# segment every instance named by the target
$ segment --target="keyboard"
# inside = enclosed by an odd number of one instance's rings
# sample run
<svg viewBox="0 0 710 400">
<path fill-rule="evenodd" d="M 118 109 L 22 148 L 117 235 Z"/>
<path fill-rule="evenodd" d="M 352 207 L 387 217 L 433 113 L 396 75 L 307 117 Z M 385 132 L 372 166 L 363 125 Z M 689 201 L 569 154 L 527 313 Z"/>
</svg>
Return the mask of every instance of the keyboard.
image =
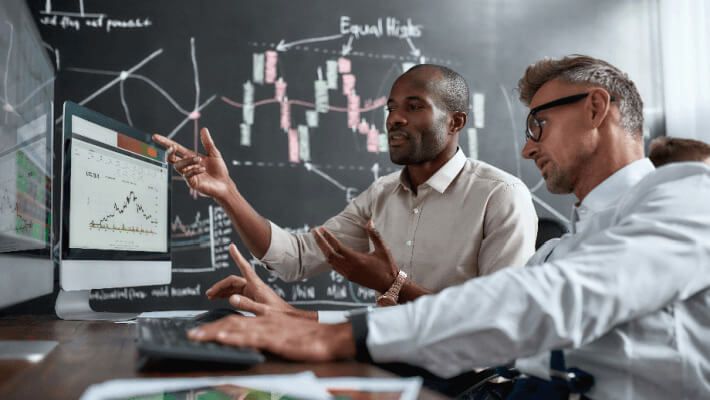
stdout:
<svg viewBox="0 0 710 400">
<path fill-rule="evenodd" d="M 200 314 L 194 317 L 192 320 L 199 324 L 203 324 L 215 321 L 227 316 L 234 315 L 242 315 L 240 312 L 233 309 L 227 308 L 216 308 L 218 309 L 213 309 Z"/>
<path fill-rule="evenodd" d="M 187 338 L 187 331 L 199 325 L 216 319 L 218 313 L 213 313 L 209 319 L 203 314 L 194 319 L 182 318 L 138 318 L 137 323 L 137 347 L 139 355 L 139 369 L 148 369 L 156 366 L 160 369 L 185 370 L 216 367 L 221 368 L 229 367 L 242 368 L 263 362 L 265 357 L 259 352 L 250 348 L 241 348 L 224 345 L 214 342 L 196 342 Z"/>
</svg>

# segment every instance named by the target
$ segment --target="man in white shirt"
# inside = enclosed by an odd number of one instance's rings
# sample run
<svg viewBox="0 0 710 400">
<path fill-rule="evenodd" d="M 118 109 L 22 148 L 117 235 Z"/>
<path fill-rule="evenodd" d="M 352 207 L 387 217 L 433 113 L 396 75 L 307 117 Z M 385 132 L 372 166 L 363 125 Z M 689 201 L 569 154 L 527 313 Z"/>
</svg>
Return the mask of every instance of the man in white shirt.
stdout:
<svg viewBox="0 0 710 400">
<path fill-rule="evenodd" d="M 405 166 L 401 171 L 380 178 L 356 198 L 339 214 L 325 222 L 323 234 L 329 240 L 338 239 L 347 246 L 362 252 L 369 251 L 369 236 L 375 227 L 391 247 L 392 256 L 396 264 L 380 263 L 373 257 L 362 257 L 342 262 L 325 258 L 317 242 L 321 233 L 291 234 L 258 214 L 240 194 L 208 132 L 204 128 L 201 134 L 207 155 L 199 155 L 160 135 L 153 136 L 155 141 L 171 150 L 169 160 L 192 188 L 215 199 L 224 208 L 249 251 L 284 280 L 295 281 L 333 268 L 350 280 L 383 293 L 387 292 L 399 276 L 408 275 L 402 283 L 400 300 L 405 301 L 461 283 L 471 278 L 489 274 L 503 267 L 523 264 L 534 252 L 537 218 L 529 191 L 520 180 L 481 161 L 467 159 L 458 147 L 459 133 L 467 121 L 469 90 L 463 77 L 449 68 L 435 65 L 418 65 L 400 76 L 392 86 L 387 105 L 389 111 L 387 119 L 390 158 L 394 163 Z M 208 297 L 229 297 L 234 304 L 246 285 L 243 278 L 231 275 L 207 292 Z M 253 297 L 272 308 L 315 319 L 316 313 L 295 309 L 267 290 L 254 293 Z M 446 246 L 450 251 L 431 251 Z M 372 221 L 372 229 L 365 229 L 367 222 Z"/>
<path fill-rule="evenodd" d="M 519 83 L 522 101 L 530 106 L 523 157 L 534 160 L 546 181 L 548 189 L 556 193 L 573 192 L 579 200 L 574 212 L 574 232 L 540 248 L 527 268 L 509 268 L 400 306 L 382 308 L 353 318 L 347 324 L 323 325 L 282 316 L 224 319 L 190 333 L 194 340 L 211 340 L 266 349 L 289 358 L 303 360 L 329 360 L 354 357 L 382 362 L 401 361 L 420 366 L 447 377 L 475 367 L 499 365 L 515 360 L 521 372 L 544 381 L 569 378 L 565 371 L 552 371 L 551 352 L 563 355 L 564 369 L 575 367 L 594 375 L 595 383 L 586 396 L 605 399 L 702 398 L 710 397 L 710 249 L 710 167 L 701 163 L 677 163 L 656 170 L 642 154 L 642 102 L 634 85 L 623 72 L 605 62 L 585 56 L 571 56 L 556 60 L 546 59 L 530 66 Z"/>
</svg>

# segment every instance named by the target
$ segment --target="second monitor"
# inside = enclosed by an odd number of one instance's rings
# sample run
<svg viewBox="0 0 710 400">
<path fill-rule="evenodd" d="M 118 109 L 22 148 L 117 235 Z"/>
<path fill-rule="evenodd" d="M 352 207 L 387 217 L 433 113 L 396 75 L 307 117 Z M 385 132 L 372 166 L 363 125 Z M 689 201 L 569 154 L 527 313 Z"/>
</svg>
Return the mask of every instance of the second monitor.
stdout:
<svg viewBox="0 0 710 400">
<path fill-rule="evenodd" d="M 149 136 L 131 127 L 71 102 L 66 102 L 64 106 L 63 175 L 62 179 L 60 283 L 62 290 L 57 298 L 56 310 L 58 317 L 65 319 L 124 319 L 132 315 L 96 313 L 89 307 L 89 293 L 91 289 L 166 284 L 171 282 L 171 269 L 169 227 L 170 205 L 170 175 L 164 152 L 149 143 Z"/>
</svg>

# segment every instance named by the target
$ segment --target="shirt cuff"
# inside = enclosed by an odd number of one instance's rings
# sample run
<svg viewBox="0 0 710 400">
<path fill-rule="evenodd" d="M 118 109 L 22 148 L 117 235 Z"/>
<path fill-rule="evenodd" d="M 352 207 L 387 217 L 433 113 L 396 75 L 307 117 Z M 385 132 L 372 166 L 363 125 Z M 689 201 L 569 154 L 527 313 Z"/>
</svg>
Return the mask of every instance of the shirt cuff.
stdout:
<svg viewBox="0 0 710 400">
<path fill-rule="evenodd" d="M 423 349 L 417 349 L 417 332 L 414 315 L 413 302 L 397 306 L 378 308 L 369 313 L 367 321 L 368 332 L 367 339 L 367 347 L 376 362 L 412 362 L 416 360 L 418 353 Z"/>
<path fill-rule="evenodd" d="M 336 324 L 340 323 L 347 322 L 349 314 L 349 311 L 317 311 L 318 319 L 318 323 L 329 324 Z"/>
<path fill-rule="evenodd" d="M 283 248 L 283 243 L 288 243 L 288 238 L 283 237 L 282 231 L 281 227 L 270 221 L 268 222 L 271 227 L 271 238 L 269 238 L 269 247 L 259 261 L 260 261 L 266 265 L 279 263 L 284 257 L 279 257 L 280 253 L 278 250 L 279 247 Z"/>
<path fill-rule="evenodd" d="M 268 221 L 271 229 L 271 234 L 269 247 L 264 255 L 259 261 L 265 265 L 270 270 L 274 270 L 280 273 L 284 272 L 282 267 L 286 259 L 293 260 L 294 256 L 291 249 L 292 248 L 291 243 L 292 238 L 290 234 L 280 227 L 271 221 Z M 296 255 L 296 260 L 298 256 Z"/>
</svg>

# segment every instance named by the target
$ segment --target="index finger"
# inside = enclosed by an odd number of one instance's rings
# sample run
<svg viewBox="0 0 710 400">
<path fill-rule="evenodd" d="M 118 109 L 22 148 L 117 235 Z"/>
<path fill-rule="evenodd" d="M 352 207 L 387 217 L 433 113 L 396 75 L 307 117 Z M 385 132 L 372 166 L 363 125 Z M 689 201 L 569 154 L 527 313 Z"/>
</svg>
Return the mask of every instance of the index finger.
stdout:
<svg viewBox="0 0 710 400">
<path fill-rule="evenodd" d="M 328 243 L 334 251 L 342 255 L 347 256 L 351 256 L 354 251 L 350 248 L 341 244 L 341 242 L 329 231 L 325 228 L 321 226 L 320 230 L 323 236 Z"/>
<path fill-rule="evenodd" d="M 230 255 L 237 265 L 242 274 L 242 276 L 248 280 L 252 281 L 256 279 L 260 279 L 254 270 L 251 268 L 251 264 L 245 259 L 239 251 L 234 243 L 230 243 L 229 250 Z"/>
<path fill-rule="evenodd" d="M 386 250 L 387 248 L 378 230 L 374 226 L 374 222 L 371 220 L 369 220 L 365 227 L 367 233 L 371 240 L 372 240 L 373 244 L 377 249 Z"/>
<path fill-rule="evenodd" d="M 174 153 L 183 157 L 191 157 L 196 155 L 196 153 L 186 148 L 180 144 L 166 137 L 159 134 L 154 134 L 152 137 L 153 141 L 165 148 L 174 148 Z"/>
<path fill-rule="evenodd" d="M 230 275 L 211 286 L 205 293 L 208 297 L 210 299 L 217 297 L 223 298 L 231 295 L 235 293 L 240 293 L 242 289 L 246 286 L 246 282 L 244 278 L 233 275 Z"/>
<path fill-rule="evenodd" d="M 328 243 L 320 232 L 317 228 L 313 230 L 313 234 L 317 245 L 326 259 L 326 260 L 330 260 L 332 258 L 336 258 L 340 256 Z"/>
</svg>

